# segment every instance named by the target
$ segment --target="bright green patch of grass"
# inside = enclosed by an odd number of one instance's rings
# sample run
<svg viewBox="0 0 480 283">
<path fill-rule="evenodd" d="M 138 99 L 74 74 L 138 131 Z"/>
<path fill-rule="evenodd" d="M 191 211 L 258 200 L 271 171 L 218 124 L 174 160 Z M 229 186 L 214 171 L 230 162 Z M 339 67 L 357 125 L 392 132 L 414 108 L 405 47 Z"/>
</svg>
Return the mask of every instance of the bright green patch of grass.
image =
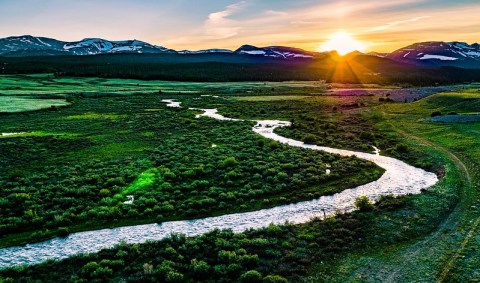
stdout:
<svg viewBox="0 0 480 283">
<path fill-rule="evenodd" d="M 151 168 L 140 174 L 140 175 L 133 183 L 126 188 L 122 190 L 121 190 L 119 194 L 123 195 L 123 196 L 132 194 L 137 191 L 142 190 L 149 189 L 147 188 L 153 189 L 153 186 L 156 182 L 159 183 L 163 182 L 161 175 L 157 168 Z"/>
</svg>

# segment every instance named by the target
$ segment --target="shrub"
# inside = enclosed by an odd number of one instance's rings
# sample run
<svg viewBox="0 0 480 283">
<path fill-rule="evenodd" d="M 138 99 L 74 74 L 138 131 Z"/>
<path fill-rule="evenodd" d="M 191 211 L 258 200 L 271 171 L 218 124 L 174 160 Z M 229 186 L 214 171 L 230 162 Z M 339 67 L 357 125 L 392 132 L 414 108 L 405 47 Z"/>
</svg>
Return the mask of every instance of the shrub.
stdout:
<svg viewBox="0 0 480 283">
<path fill-rule="evenodd" d="M 60 227 L 57 232 L 59 233 L 57 234 L 61 237 L 67 237 L 69 234 L 69 229 L 66 227 Z"/>
<path fill-rule="evenodd" d="M 311 134 L 306 134 L 308 135 L 305 135 L 302 139 L 303 142 L 307 144 L 314 144 L 316 141 L 316 136 Z"/>
<path fill-rule="evenodd" d="M 208 275 L 210 268 L 210 267 L 207 262 L 200 260 L 195 259 L 191 260 L 191 265 L 192 263 L 194 273 L 197 278 L 206 278 Z"/>
<path fill-rule="evenodd" d="M 280 148 L 280 143 L 276 141 L 270 141 L 268 145 L 269 148 L 273 150 Z"/>
<path fill-rule="evenodd" d="M 238 161 L 234 158 L 236 157 L 228 157 L 223 160 L 223 165 L 227 167 L 231 167 L 236 165 L 237 163 L 238 165 Z"/>
<path fill-rule="evenodd" d="M 169 271 L 166 276 L 165 278 L 166 282 L 184 282 L 184 275 L 175 271 Z"/>
<path fill-rule="evenodd" d="M 103 278 L 105 279 L 110 277 L 114 274 L 113 273 L 112 269 L 111 269 L 107 267 L 98 267 L 92 274 L 91 272 L 91 276 L 95 278 Z"/>
<path fill-rule="evenodd" d="M 370 200 L 365 196 L 360 196 L 362 197 L 358 197 L 355 201 L 355 207 L 359 209 L 361 211 L 371 211 L 374 207 Z"/>
<path fill-rule="evenodd" d="M 431 113 L 431 117 L 441 116 L 443 114 L 439 111 L 435 111 Z"/>
<path fill-rule="evenodd" d="M 395 151 L 399 153 L 406 153 L 408 151 L 408 147 L 406 145 L 402 144 L 399 144 L 395 146 Z"/>
<path fill-rule="evenodd" d="M 394 197 L 396 196 L 390 195 L 384 195 L 379 198 L 376 204 L 377 207 L 381 209 L 389 210 L 393 210 L 401 207 L 405 205 L 406 202 L 404 198 Z"/>
<path fill-rule="evenodd" d="M 277 275 L 268 275 L 263 279 L 263 283 L 288 283 L 288 280 L 285 278 L 281 276 Z"/>
<path fill-rule="evenodd" d="M 86 274 L 90 274 L 94 272 L 99 266 L 97 262 L 93 261 L 88 263 L 83 266 L 82 271 L 83 272 Z"/>
<path fill-rule="evenodd" d="M 250 283 L 261 282 L 262 280 L 262 275 L 257 271 L 255 270 L 251 270 L 244 273 L 240 276 L 240 280 L 241 282 Z"/>
</svg>

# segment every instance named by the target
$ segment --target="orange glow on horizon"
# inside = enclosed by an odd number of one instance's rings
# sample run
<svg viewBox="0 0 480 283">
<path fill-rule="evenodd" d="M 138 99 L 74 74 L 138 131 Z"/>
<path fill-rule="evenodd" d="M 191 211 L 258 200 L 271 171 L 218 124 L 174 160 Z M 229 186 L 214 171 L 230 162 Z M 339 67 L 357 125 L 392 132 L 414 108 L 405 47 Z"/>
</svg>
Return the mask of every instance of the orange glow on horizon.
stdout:
<svg viewBox="0 0 480 283">
<path fill-rule="evenodd" d="M 340 55 L 345 55 L 351 52 L 356 51 L 364 52 L 366 49 L 366 44 L 362 42 L 357 40 L 348 33 L 342 31 L 334 34 L 330 36 L 328 41 L 324 42 L 319 48 L 318 51 L 324 52 L 327 51 L 332 51 L 336 50 Z"/>
</svg>

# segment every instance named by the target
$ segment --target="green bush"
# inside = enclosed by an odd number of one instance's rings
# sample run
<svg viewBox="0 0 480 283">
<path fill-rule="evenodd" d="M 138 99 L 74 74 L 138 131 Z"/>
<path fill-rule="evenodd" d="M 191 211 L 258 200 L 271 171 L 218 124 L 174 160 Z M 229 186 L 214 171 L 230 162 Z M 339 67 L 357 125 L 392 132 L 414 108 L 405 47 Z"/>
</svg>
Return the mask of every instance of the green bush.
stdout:
<svg viewBox="0 0 480 283">
<path fill-rule="evenodd" d="M 279 275 L 268 275 L 263 279 L 263 283 L 288 283 L 288 280 L 285 278 Z"/>
<path fill-rule="evenodd" d="M 223 165 L 226 167 L 230 167 L 234 166 L 238 164 L 238 162 L 235 157 L 229 157 L 223 160 Z"/>
<path fill-rule="evenodd" d="M 316 136 L 312 134 L 308 134 L 306 135 L 302 138 L 302 141 L 307 144 L 314 144 L 316 141 Z"/>
<path fill-rule="evenodd" d="M 255 270 L 251 270 L 244 273 L 240 276 L 240 280 L 241 282 L 250 283 L 262 282 L 262 274 Z"/>
<path fill-rule="evenodd" d="M 360 197 L 358 197 L 355 201 L 355 207 L 361 211 L 369 211 L 373 210 L 374 206 L 367 196 L 362 196 Z"/>
</svg>

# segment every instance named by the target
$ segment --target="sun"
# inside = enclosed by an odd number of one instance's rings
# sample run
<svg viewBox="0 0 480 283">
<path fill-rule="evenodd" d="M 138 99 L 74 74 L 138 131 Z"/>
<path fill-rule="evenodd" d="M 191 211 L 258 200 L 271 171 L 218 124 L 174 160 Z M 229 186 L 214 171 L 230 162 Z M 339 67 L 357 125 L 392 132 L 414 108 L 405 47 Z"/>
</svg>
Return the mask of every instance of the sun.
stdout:
<svg viewBox="0 0 480 283">
<path fill-rule="evenodd" d="M 349 33 L 343 32 L 337 32 L 329 37 L 329 40 L 324 43 L 320 46 L 319 51 L 323 52 L 336 50 L 340 55 L 344 55 L 354 51 L 358 51 L 362 52 L 366 50 L 366 45 L 352 37 Z"/>
</svg>

